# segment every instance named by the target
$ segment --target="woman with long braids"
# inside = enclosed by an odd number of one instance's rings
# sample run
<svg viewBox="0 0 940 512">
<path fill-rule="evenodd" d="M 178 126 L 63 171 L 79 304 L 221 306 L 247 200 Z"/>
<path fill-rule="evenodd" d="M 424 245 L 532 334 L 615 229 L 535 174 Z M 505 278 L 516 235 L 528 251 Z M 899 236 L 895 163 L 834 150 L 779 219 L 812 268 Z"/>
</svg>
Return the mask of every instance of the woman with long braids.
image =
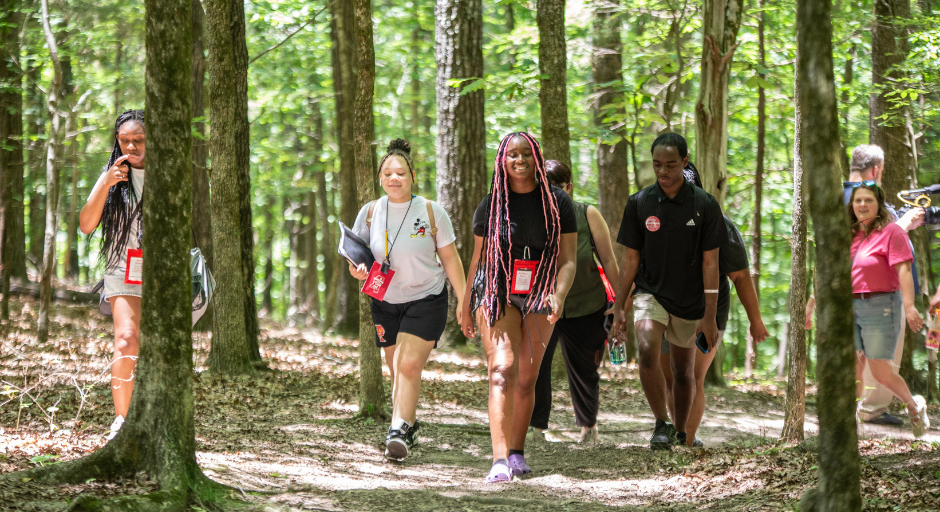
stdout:
<svg viewBox="0 0 940 512">
<path fill-rule="evenodd" d="M 115 330 L 114 357 L 111 366 L 111 385 L 116 416 L 110 428 L 109 440 L 113 438 L 121 427 L 127 414 L 133 391 L 133 376 L 137 358 L 140 329 L 141 286 L 139 277 L 133 272 L 128 272 L 128 262 L 140 254 L 142 235 L 142 206 L 146 144 L 144 110 L 127 110 L 117 118 L 114 130 L 114 146 L 107 165 L 92 190 L 86 204 L 80 212 L 80 230 L 88 235 L 101 224 L 102 230 L 100 258 L 106 262 L 104 280 L 104 299 L 110 302 Z"/>
<path fill-rule="evenodd" d="M 475 239 L 473 256 L 468 275 L 475 278 L 463 302 L 462 327 L 465 335 L 472 338 L 479 327 L 487 359 L 489 382 L 489 419 L 494 462 L 485 482 L 504 482 L 532 472 L 524 458 L 524 443 L 534 403 L 534 389 L 542 357 L 557 320 L 561 317 L 576 270 L 577 222 L 571 200 L 560 188 L 550 186 L 546 175 L 541 148 L 535 138 L 524 132 L 510 134 L 502 139 L 496 157 L 490 192 L 476 210 L 473 221 Z M 476 328 L 471 315 L 471 302 L 476 315 Z"/>
<path fill-rule="evenodd" d="M 430 354 L 445 329 L 449 299 L 444 280 L 448 278 L 458 297 L 458 312 L 461 307 L 466 283 L 463 266 L 455 245 L 456 237 L 449 217 L 440 205 L 411 193 L 416 175 L 409 142 L 397 138 L 389 144 L 387 152 L 379 164 L 379 180 L 387 196 L 362 206 L 352 231 L 368 242 L 376 261 L 372 269 L 349 266 L 350 275 L 366 282 L 363 291 L 371 296 L 371 314 L 377 333 L 376 344 L 383 349 L 392 379 L 392 419 L 386 439 L 385 457 L 396 462 L 405 459 L 417 441 L 416 408 L 420 390 L 422 372 Z"/>
</svg>

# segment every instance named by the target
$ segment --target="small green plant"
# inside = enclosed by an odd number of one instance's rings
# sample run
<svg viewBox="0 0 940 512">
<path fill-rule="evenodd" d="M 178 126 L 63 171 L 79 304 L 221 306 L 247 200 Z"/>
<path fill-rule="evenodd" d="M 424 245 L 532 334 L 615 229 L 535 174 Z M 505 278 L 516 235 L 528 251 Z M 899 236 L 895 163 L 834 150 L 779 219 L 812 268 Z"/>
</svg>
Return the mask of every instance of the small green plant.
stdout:
<svg viewBox="0 0 940 512">
<path fill-rule="evenodd" d="M 29 461 L 41 467 L 50 462 L 61 457 L 59 455 L 45 454 L 41 454 L 43 455 L 38 455 L 30 458 Z"/>
</svg>

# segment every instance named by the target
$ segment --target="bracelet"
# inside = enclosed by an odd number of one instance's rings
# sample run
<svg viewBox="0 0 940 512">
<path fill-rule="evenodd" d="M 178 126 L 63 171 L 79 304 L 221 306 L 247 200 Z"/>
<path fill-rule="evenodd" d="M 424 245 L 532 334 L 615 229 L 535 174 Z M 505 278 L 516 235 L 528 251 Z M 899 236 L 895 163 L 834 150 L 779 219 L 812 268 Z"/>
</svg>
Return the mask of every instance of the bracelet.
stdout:
<svg viewBox="0 0 940 512">
<path fill-rule="evenodd" d="M 710 289 L 712 290 L 707 289 L 703 291 L 706 294 L 718 294 L 720 290 L 716 289 Z"/>
</svg>

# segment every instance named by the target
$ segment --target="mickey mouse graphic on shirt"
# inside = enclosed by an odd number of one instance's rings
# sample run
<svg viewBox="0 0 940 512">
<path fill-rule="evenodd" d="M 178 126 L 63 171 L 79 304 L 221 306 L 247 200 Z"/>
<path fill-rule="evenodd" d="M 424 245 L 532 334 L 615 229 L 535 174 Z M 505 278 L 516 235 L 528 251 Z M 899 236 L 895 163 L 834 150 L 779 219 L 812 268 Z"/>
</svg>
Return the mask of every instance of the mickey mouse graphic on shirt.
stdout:
<svg viewBox="0 0 940 512">
<path fill-rule="evenodd" d="M 425 221 L 424 221 L 419 218 L 415 222 L 412 229 L 411 238 L 421 237 L 425 237 L 427 233 L 430 229 L 430 225 Z"/>
</svg>

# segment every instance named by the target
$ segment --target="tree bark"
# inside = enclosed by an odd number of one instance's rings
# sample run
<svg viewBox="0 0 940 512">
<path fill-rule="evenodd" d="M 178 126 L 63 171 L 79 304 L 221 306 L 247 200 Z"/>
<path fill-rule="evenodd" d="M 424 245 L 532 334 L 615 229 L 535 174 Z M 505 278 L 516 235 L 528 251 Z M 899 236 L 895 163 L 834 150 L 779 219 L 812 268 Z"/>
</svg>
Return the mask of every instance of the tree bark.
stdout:
<svg viewBox="0 0 940 512">
<path fill-rule="evenodd" d="M 326 205 L 319 205 L 322 187 L 322 202 L 326 202 L 325 171 L 321 157 L 323 146 L 323 120 L 319 103 L 314 103 L 312 115 L 313 132 L 312 137 L 312 163 L 310 177 L 311 187 L 306 196 L 305 207 L 308 224 L 305 228 L 306 262 L 304 285 L 306 293 L 304 308 L 308 316 L 307 323 L 311 325 L 321 322 L 321 306 L 319 286 L 320 282 L 320 275 L 318 267 L 318 258 L 322 248 L 325 266 L 329 266 L 332 261 L 330 253 L 333 248 Z M 322 246 L 317 239 L 317 233 L 322 233 Z M 324 281 L 329 282 L 328 277 L 324 271 Z"/>
<path fill-rule="evenodd" d="M 348 226 L 353 226 L 359 207 L 357 192 L 357 185 L 353 128 L 353 113 L 356 97 L 356 67 L 353 1 L 348 1 L 330 3 L 331 21 L 331 49 L 336 115 L 335 119 L 336 135 L 340 152 L 340 172 L 341 210 L 340 219 Z M 359 293 L 358 282 L 345 272 L 340 271 L 346 268 L 339 256 L 334 254 L 335 267 L 339 272 L 337 276 L 342 284 L 342 292 L 339 298 L 341 302 L 338 331 L 344 334 L 351 335 L 358 332 L 359 320 Z"/>
<path fill-rule="evenodd" d="M 762 83 L 758 88 L 758 106 L 757 147 L 754 188 L 754 213 L 752 219 L 751 264 L 750 274 L 755 288 L 759 293 L 759 287 L 761 264 L 760 258 L 762 241 L 761 232 L 764 159 L 766 142 L 765 138 L 766 128 L 766 94 Z M 759 65 L 762 71 L 758 74 L 762 79 L 766 79 L 766 75 L 762 70 L 766 69 L 765 50 L 764 13 L 762 9 L 762 0 L 757 0 L 758 32 L 758 53 Z M 745 378 L 751 378 L 757 366 L 757 344 L 748 332 L 746 339 L 747 345 L 745 364 Z"/>
<path fill-rule="evenodd" d="M 704 0 L 703 34 L 704 43 L 702 56 L 699 95 L 695 109 L 695 158 L 705 190 L 714 196 L 722 205 L 726 192 L 727 166 L 727 148 L 728 88 L 732 58 L 737 47 L 736 38 L 740 26 L 743 10 L 743 0 Z"/>
<path fill-rule="evenodd" d="M 436 33 L 435 56 L 437 64 L 437 82 L 436 86 L 438 135 L 437 140 L 437 199 L 450 216 L 457 238 L 456 243 L 458 254 L 463 262 L 470 262 L 473 246 L 472 217 L 487 189 L 484 93 L 482 89 L 468 92 L 463 89 L 484 75 L 483 52 L 483 9 L 481 0 L 439 0 L 436 5 Z M 461 343 L 464 338 L 455 319 L 457 299 L 452 289 L 449 295 L 448 325 L 443 337 L 445 343 Z M 458 87 L 452 87 L 449 82 L 456 79 L 467 79 Z"/>
<path fill-rule="evenodd" d="M 538 54 L 540 74 L 544 77 L 540 82 L 539 98 L 541 117 L 542 139 L 541 143 L 545 159 L 555 159 L 571 167 L 569 125 L 568 121 L 566 76 L 567 68 L 565 25 L 565 0 L 538 0 L 536 18 L 539 36 Z"/>
<path fill-rule="evenodd" d="M 354 0 L 354 21 L 358 72 L 353 123 L 358 202 L 365 204 L 374 199 L 373 133 L 374 127 L 373 101 L 375 81 L 375 53 L 373 48 L 372 0 Z M 383 418 L 387 416 L 382 375 L 382 363 L 380 351 L 375 344 L 375 329 L 371 319 L 370 308 L 371 298 L 364 294 L 357 294 L 359 305 L 359 340 L 360 370 L 359 417 Z"/>
<path fill-rule="evenodd" d="M 212 156 L 212 192 L 210 196 L 212 224 L 213 256 L 217 286 L 215 294 L 215 328 L 207 365 L 212 371 L 226 375 L 253 373 L 249 349 L 250 334 L 246 316 L 253 313 L 247 310 L 244 286 L 243 247 L 241 207 L 241 188 L 239 150 L 237 146 L 243 142 L 238 133 L 238 119 L 242 112 L 240 104 L 242 99 L 236 83 L 239 79 L 237 61 L 235 55 L 236 31 L 231 29 L 237 22 L 231 18 L 237 9 L 231 5 L 239 0 L 207 0 L 205 16 L 207 51 L 212 64 L 209 68 L 210 102 L 212 129 L 210 135 L 210 148 Z"/>
<path fill-rule="evenodd" d="M 78 161 L 78 141 L 76 137 L 68 148 L 69 154 L 68 162 L 72 170 L 69 191 L 69 203 L 67 229 L 67 249 L 63 266 L 68 277 L 75 281 L 79 279 L 78 234 L 78 214 L 82 200 L 79 196 L 78 183 L 80 179 L 80 173 Z M 76 127 L 77 112 L 71 112 L 68 124 Z"/>
<path fill-rule="evenodd" d="M 192 224 L 195 245 L 199 247 L 211 272 L 215 271 L 213 260 L 212 231 L 209 174 L 207 167 L 209 152 L 209 146 L 206 137 L 206 125 L 204 121 L 193 123 L 198 136 L 194 137 L 192 148 L 193 158 L 193 185 Z M 193 119 L 206 118 L 205 99 L 206 59 L 205 54 L 205 14 L 200 0 L 192 0 L 192 14 L 191 18 L 193 47 L 192 52 L 192 84 L 191 89 L 192 115 Z M 215 307 L 214 302 L 197 324 L 196 330 L 211 331 L 214 323 L 213 314 Z"/>
<path fill-rule="evenodd" d="M 859 462 L 855 416 L 855 364 L 850 266 L 849 255 L 851 231 L 845 212 L 840 184 L 839 158 L 840 142 L 832 56 L 831 0 L 797 0 L 798 58 L 797 63 L 798 101 L 801 112 L 814 114 L 801 116 L 801 140 L 804 168 L 813 170 L 807 177 L 810 207 L 816 239 L 820 241 L 817 257 L 818 280 L 827 284 L 817 288 L 818 310 L 818 409 L 820 432 L 818 447 L 819 459 L 819 509 L 823 511 L 861 510 Z"/>
<path fill-rule="evenodd" d="M 845 64 L 843 75 L 843 90 L 841 94 L 840 100 L 843 105 L 845 114 L 842 118 L 842 124 L 843 132 L 847 133 L 849 122 L 849 118 L 850 100 L 848 88 L 854 81 L 854 61 L 857 56 L 857 45 L 853 44 L 850 52 Z M 850 173 L 850 163 L 849 154 L 843 141 L 840 153 L 840 163 L 842 170 L 843 179 L 847 180 Z"/>
<path fill-rule="evenodd" d="M 626 130 L 623 121 L 626 117 L 623 91 L 622 52 L 620 10 L 620 0 L 595 1 L 593 8 L 593 35 L 592 70 L 595 84 L 593 117 L 594 125 L 602 132 L 598 139 L 597 155 L 599 196 L 598 209 L 609 227 L 611 238 L 615 240 L 619 230 L 626 198 L 630 196 L 630 185 L 628 172 Z M 615 243 L 618 253 L 622 253 L 623 248 Z"/>
<path fill-rule="evenodd" d="M 49 327 L 49 311 L 51 303 L 52 281 L 54 276 L 56 259 L 55 242 L 57 230 L 57 214 L 60 162 L 57 155 L 61 125 L 59 112 L 60 94 L 64 82 L 62 62 L 59 57 L 56 38 L 52 31 L 48 5 L 48 0 L 41 0 L 42 23 L 50 57 L 54 70 L 52 80 L 47 90 L 46 106 L 50 114 L 51 120 L 50 132 L 46 144 L 46 168 L 45 235 L 43 247 L 43 257 L 40 272 L 40 302 L 39 307 L 37 341 L 43 343 L 47 342 Z"/>
<path fill-rule="evenodd" d="M 260 316 L 266 317 L 272 313 L 273 307 L 272 295 L 274 266 L 273 257 L 273 245 L 275 233 L 275 224 L 274 215 L 272 211 L 275 206 L 275 197 L 269 197 L 264 211 L 265 227 L 264 226 L 263 255 L 264 259 L 262 296 L 261 305 Z"/>
<path fill-rule="evenodd" d="M 9 320 L 9 289 L 11 276 L 26 279 L 25 264 L 25 241 L 23 221 L 23 152 L 22 137 L 23 133 L 22 116 L 23 105 L 20 73 L 14 61 L 3 54 L 0 58 L 0 132 L 0 269 L 0 285 L 3 296 L 0 308 L 0 320 Z M 18 57 L 20 51 L 20 42 L 17 30 L 21 23 L 20 0 L 1 0 L 0 5 L 0 43 L 5 50 Z"/>
<path fill-rule="evenodd" d="M 42 75 L 42 65 L 33 61 L 28 61 L 26 87 L 26 104 L 27 110 L 24 139 L 31 141 L 26 147 L 26 154 L 25 158 L 30 185 L 28 221 L 29 225 L 27 258 L 31 260 L 36 268 L 40 268 L 43 255 L 43 248 L 45 225 L 45 194 L 39 190 L 45 180 L 44 165 L 44 144 L 38 142 L 44 138 L 46 126 L 44 113 L 46 109 L 43 97 L 38 85 Z"/>
<path fill-rule="evenodd" d="M 807 354 L 805 321 L 807 250 L 807 221 L 804 206 L 805 191 L 804 186 L 802 132 L 802 110 L 798 100 L 794 105 L 794 129 L 793 176 L 791 257 L 790 290 L 788 306 L 790 319 L 788 349 L 790 354 L 787 377 L 787 389 L 784 408 L 785 416 L 781 439 L 788 442 L 800 442 L 804 439 L 805 390 Z M 801 95 L 802 85 L 796 73 L 794 97 L 798 99 Z"/>
</svg>

